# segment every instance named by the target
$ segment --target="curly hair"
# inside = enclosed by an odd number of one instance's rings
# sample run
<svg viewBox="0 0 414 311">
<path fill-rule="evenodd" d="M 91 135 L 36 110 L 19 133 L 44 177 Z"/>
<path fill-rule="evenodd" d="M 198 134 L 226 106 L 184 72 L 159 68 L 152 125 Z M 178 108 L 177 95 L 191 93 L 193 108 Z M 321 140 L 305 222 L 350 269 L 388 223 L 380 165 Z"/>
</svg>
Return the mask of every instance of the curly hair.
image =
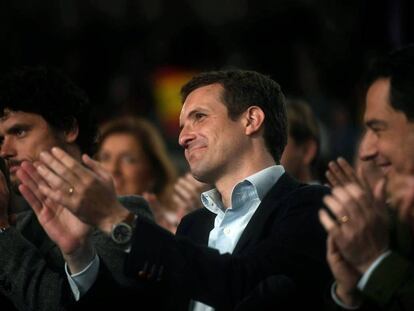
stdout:
<svg viewBox="0 0 414 311">
<path fill-rule="evenodd" d="M 44 118 L 45 120 L 52 129 L 59 132 L 66 132 L 78 127 L 79 134 L 76 141 L 81 151 L 92 155 L 95 149 L 97 133 L 97 122 L 95 121 L 87 95 L 67 77 L 56 69 L 41 67 L 24 67 L 13 71 L 7 74 L 0 79 L 0 118 L 8 111 L 22 111 L 37 114 Z"/>
</svg>

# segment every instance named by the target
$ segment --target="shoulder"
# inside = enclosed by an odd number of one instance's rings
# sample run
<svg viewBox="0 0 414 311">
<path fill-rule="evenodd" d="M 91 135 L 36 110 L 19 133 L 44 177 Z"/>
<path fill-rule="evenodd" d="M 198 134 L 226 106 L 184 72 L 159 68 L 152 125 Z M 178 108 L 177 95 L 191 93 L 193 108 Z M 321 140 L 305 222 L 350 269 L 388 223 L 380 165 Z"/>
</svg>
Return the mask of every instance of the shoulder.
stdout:
<svg viewBox="0 0 414 311">
<path fill-rule="evenodd" d="M 136 195 L 127 195 L 125 196 L 119 196 L 117 197 L 119 202 L 127 209 L 131 212 L 139 216 L 143 216 L 147 218 L 148 219 L 153 220 L 154 218 L 148 203 L 142 196 Z"/>
<path fill-rule="evenodd" d="M 183 217 L 177 229 L 177 235 L 188 235 L 188 232 L 195 230 L 199 231 L 203 231 L 203 229 L 210 228 L 214 223 L 214 219 L 216 215 L 203 207 L 192 212 Z"/>
</svg>

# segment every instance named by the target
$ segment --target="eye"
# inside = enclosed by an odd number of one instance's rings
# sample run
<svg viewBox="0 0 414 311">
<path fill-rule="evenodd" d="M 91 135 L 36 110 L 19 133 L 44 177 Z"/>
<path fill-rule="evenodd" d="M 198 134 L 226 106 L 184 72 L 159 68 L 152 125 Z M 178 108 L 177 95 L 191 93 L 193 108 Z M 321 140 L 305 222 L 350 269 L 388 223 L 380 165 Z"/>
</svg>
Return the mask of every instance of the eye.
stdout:
<svg viewBox="0 0 414 311">
<path fill-rule="evenodd" d="M 21 138 L 26 136 L 27 130 L 23 129 L 16 129 L 15 134 L 18 138 Z"/>
<path fill-rule="evenodd" d="M 99 156 L 97 157 L 100 162 L 108 162 L 110 158 L 110 155 L 106 153 L 102 153 L 97 155 Z"/>
<path fill-rule="evenodd" d="M 200 120 L 204 118 L 206 115 L 206 114 L 199 112 L 195 114 L 195 118 L 196 120 Z"/>
<path fill-rule="evenodd" d="M 137 160 L 134 156 L 130 155 L 123 155 L 122 157 L 122 161 L 128 164 L 134 164 L 138 161 Z"/>
</svg>

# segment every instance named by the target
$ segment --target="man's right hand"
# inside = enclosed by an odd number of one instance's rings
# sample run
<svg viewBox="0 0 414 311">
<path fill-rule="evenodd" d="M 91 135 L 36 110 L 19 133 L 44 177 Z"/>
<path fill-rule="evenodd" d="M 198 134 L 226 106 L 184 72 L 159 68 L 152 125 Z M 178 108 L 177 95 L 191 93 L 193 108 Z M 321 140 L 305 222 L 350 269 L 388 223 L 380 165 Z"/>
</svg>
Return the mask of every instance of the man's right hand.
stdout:
<svg viewBox="0 0 414 311">
<path fill-rule="evenodd" d="M 81 164 L 60 148 L 55 147 L 49 152 L 42 152 L 40 156 L 41 164 L 37 165 L 37 171 L 44 179 L 46 183 L 39 186 L 39 191 L 57 205 L 62 205 L 86 223 L 96 226 L 101 230 L 108 234 L 111 232 L 113 225 L 123 221 L 130 215 L 129 211 L 118 202 L 113 182 L 111 175 L 102 168 L 99 162 L 96 162 L 86 155 L 81 158 L 86 167 Z"/>
<path fill-rule="evenodd" d="M 42 226 L 51 239 L 57 244 L 70 268 L 71 272 L 74 273 L 81 271 L 92 260 L 95 253 L 93 248 L 89 240 L 89 235 L 92 229 L 92 227 L 84 223 L 76 216 L 61 205 L 57 204 L 42 194 L 39 190 L 40 185 L 46 186 L 45 180 L 37 173 L 35 166 L 28 162 L 23 162 L 20 169 L 16 173 L 21 182 L 19 189 L 23 196 L 32 208 Z"/>
</svg>

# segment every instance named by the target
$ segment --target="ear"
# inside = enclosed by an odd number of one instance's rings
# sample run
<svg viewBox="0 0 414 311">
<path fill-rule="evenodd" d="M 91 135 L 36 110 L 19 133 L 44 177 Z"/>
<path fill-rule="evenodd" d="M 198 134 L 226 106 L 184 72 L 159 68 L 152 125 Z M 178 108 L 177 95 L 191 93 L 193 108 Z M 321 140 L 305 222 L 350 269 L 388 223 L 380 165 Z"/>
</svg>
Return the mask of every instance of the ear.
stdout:
<svg viewBox="0 0 414 311">
<path fill-rule="evenodd" d="M 65 131 L 64 134 L 64 138 L 65 142 L 70 144 L 75 142 L 79 134 L 79 129 L 78 125 L 76 121 L 74 121 L 71 129 Z"/>
<path fill-rule="evenodd" d="M 256 106 L 250 106 L 245 113 L 245 118 L 246 124 L 245 122 L 246 130 L 245 128 L 246 135 L 251 135 L 259 131 L 262 127 L 265 117 L 265 115 L 263 111 L 260 107 Z"/>
<path fill-rule="evenodd" d="M 317 154 L 317 142 L 311 139 L 307 141 L 303 147 L 304 154 L 303 157 L 303 161 L 305 165 L 310 165 L 310 164 L 316 156 Z"/>
</svg>

